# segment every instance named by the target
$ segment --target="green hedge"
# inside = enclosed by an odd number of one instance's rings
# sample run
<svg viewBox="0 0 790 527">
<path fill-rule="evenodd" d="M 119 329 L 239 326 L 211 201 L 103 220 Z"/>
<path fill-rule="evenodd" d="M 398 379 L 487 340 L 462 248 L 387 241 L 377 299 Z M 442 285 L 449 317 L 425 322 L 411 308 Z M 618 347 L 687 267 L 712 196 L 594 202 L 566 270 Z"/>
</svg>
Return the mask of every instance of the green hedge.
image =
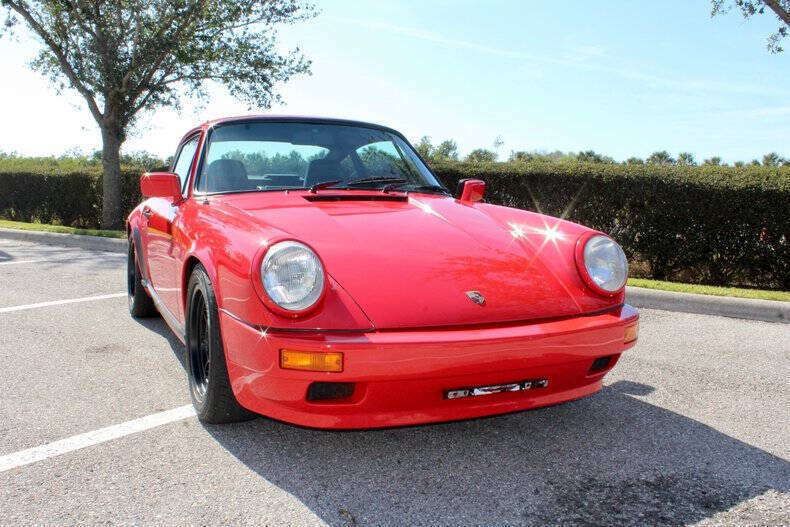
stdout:
<svg viewBox="0 0 790 527">
<path fill-rule="evenodd" d="M 656 279 L 698 283 L 790 290 L 790 168 L 744 167 L 694 167 L 602 164 L 577 162 L 526 162 L 473 164 L 465 163 L 440 164 L 431 167 L 451 190 L 461 178 L 480 178 L 487 182 L 486 201 L 559 216 L 609 233 L 621 243 L 633 264 L 633 274 Z M 72 172 L 46 168 L 32 173 L 28 168 L 3 171 L 0 166 L 0 217 L 20 221 L 35 221 L 87 228 L 99 227 L 101 213 L 101 195 L 100 172 L 95 168 Z M 139 167 L 123 167 L 124 210 L 128 212 L 139 202 Z"/>
<path fill-rule="evenodd" d="M 6 172 L 0 172 L 0 218 L 18 221 L 52 223 L 73 227 L 86 228 L 99 228 L 101 222 L 102 200 L 101 169 L 88 169 L 78 172 L 62 171 L 55 169 L 30 172 L 25 170 Z M 143 169 L 136 167 L 122 167 L 123 191 L 123 205 L 126 216 L 140 202 L 139 179 Z"/>
<path fill-rule="evenodd" d="M 438 165 L 431 167 L 449 188 L 453 189 L 460 178 L 478 178 L 487 181 L 486 198 L 488 202 L 541 212 L 583 224 L 610 234 L 621 243 L 634 265 L 634 274 L 663 280 L 790 290 L 790 168 L 742 167 L 627 165 L 569 162 L 563 163 L 526 162 L 477 164 L 459 163 Z"/>
</svg>

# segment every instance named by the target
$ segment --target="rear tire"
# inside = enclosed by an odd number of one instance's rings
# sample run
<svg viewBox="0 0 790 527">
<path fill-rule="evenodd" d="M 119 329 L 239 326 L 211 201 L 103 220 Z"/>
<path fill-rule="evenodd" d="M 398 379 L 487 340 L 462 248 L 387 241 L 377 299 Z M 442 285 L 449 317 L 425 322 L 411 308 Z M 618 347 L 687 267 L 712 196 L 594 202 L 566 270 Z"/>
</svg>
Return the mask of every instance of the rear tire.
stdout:
<svg viewBox="0 0 790 527">
<path fill-rule="evenodd" d="M 137 261 L 134 243 L 130 237 L 128 245 L 127 274 L 127 287 L 128 305 L 131 316 L 137 318 L 155 317 L 158 313 L 153 301 L 144 288 L 142 284 L 142 277 L 138 261 Z"/>
<path fill-rule="evenodd" d="M 258 416 L 239 405 L 231 388 L 219 324 L 218 306 L 211 282 L 204 268 L 198 264 L 193 271 L 188 284 L 186 318 L 186 366 L 190 395 L 198 417 L 202 422 L 214 424 L 237 422 L 252 419 Z"/>
</svg>

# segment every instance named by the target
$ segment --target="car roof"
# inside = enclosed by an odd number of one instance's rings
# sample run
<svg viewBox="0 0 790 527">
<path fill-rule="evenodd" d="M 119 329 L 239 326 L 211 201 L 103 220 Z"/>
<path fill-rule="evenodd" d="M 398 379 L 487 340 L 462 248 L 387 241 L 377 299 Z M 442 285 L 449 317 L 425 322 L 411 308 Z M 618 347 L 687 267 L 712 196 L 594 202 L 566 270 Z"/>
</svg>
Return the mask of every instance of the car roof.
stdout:
<svg viewBox="0 0 790 527">
<path fill-rule="evenodd" d="M 379 129 L 401 134 L 395 130 L 389 127 L 374 123 L 356 120 L 337 118 L 313 116 L 285 115 L 265 114 L 267 115 L 248 115 L 218 118 L 204 122 L 201 126 L 208 128 L 219 124 L 223 124 L 235 122 L 265 121 L 278 122 L 297 122 L 310 123 L 333 124 L 352 126 L 358 126 Z"/>
<path fill-rule="evenodd" d="M 289 122 L 310 123 L 331 124 L 372 128 L 382 130 L 393 133 L 405 139 L 405 136 L 393 128 L 374 123 L 356 120 L 315 116 L 283 115 L 270 114 L 262 115 L 246 115 L 225 117 L 208 120 L 189 130 L 182 138 L 179 144 L 183 143 L 186 139 L 199 131 L 209 129 L 216 125 L 238 122 Z"/>
</svg>

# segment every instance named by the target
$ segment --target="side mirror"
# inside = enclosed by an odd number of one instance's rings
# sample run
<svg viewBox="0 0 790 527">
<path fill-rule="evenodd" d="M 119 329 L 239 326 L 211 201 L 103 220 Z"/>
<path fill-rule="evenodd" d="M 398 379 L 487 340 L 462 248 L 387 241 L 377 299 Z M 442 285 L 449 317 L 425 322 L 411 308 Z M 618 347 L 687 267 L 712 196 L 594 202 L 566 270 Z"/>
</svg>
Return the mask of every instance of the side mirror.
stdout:
<svg viewBox="0 0 790 527">
<path fill-rule="evenodd" d="M 477 202 L 483 199 L 485 191 L 485 182 L 477 179 L 463 179 L 458 182 L 456 190 L 456 198 L 463 202 Z"/>
<path fill-rule="evenodd" d="M 152 172 L 141 175 L 140 183 L 141 193 L 147 198 L 155 197 L 168 198 L 174 203 L 182 199 L 179 176 L 177 174 L 168 172 Z"/>
</svg>

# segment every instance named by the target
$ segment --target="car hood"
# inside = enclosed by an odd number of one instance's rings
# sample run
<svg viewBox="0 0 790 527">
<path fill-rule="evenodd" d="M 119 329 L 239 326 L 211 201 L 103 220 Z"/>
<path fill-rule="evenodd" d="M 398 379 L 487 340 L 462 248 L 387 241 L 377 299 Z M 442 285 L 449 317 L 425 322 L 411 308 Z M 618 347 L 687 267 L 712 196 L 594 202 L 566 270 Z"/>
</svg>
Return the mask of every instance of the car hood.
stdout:
<svg viewBox="0 0 790 527">
<path fill-rule="evenodd" d="M 578 237 L 587 229 L 575 224 L 519 210 L 480 204 L 464 204 L 448 197 L 421 195 L 404 196 L 364 194 L 314 194 L 292 193 L 274 202 L 265 201 L 258 195 L 239 195 L 223 197 L 222 204 L 243 210 L 252 220 L 278 237 L 297 239 L 311 246 L 323 260 L 326 270 L 354 299 L 377 329 L 385 329 L 501 323 L 568 316 L 594 311 L 622 302 L 622 298 L 603 298 L 592 294 L 583 284 L 575 268 L 574 249 Z"/>
</svg>

